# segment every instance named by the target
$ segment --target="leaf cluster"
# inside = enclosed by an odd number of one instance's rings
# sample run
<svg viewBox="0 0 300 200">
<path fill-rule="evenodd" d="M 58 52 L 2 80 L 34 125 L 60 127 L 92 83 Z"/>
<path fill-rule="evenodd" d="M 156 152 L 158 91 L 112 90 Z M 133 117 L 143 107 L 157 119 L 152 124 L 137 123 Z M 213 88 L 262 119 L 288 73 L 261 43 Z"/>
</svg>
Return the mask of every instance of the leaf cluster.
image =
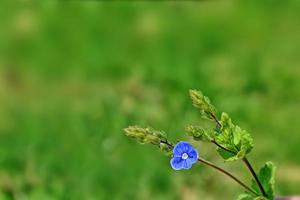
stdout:
<svg viewBox="0 0 300 200">
<path fill-rule="evenodd" d="M 198 141 L 209 142 L 213 143 L 217 145 L 217 152 L 226 162 L 240 160 L 246 158 L 246 155 L 250 153 L 254 146 L 253 139 L 249 133 L 233 123 L 231 119 L 228 114 L 223 112 L 219 121 L 216 114 L 216 109 L 211 103 L 208 97 L 204 96 L 200 91 L 194 90 L 190 90 L 190 96 L 192 100 L 193 104 L 200 112 L 202 117 L 212 120 L 216 123 L 216 128 L 213 130 L 207 130 L 199 126 L 187 126 L 186 131 L 188 135 L 193 137 L 194 140 Z M 267 195 L 267 197 L 262 196 L 259 188 L 255 180 L 252 180 L 251 188 L 258 194 L 247 193 L 241 194 L 238 198 L 238 200 L 272 200 L 274 197 L 275 171 L 275 168 L 272 162 L 267 162 L 260 170 L 257 176 L 259 180 Z"/>
<path fill-rule="evenodd" d="M 266 162 L 265 164 L 260 170 L 258 174 L 258 177 L 261 183 L 267 194 L 267 198 L 262 196 L 254 196 L 251 194 L 247 193 L 241 194 L 238 198 L 238 200 L 270 200 L 274 199 L 275 181 L 275 174 L 276 168 L 273 163 L 269 161 L 270 162 Z M 259 189 L 257 185 L 253 179 L 252 182 L 251 188 L 255 190 L 258 194 L 259 193 Z"/>
<path fill-rule="evenodd" d="M 222 113 L 220 122 L 222 127 L 218 130 L 218 134 L 216 134 L 215 141 L 222 146 L 227 149 L 227 151 L 223 149 L 219 148 L 218 147 L 218 152 L 221 157 L 226 161 L 233 161 L 244 158 L 252 149 L 254 145 L 253 140 L 250 134 L 246 131 L 242 129 L 238 126 L 233 124 L 231 118 L 226 113 Z"/>
</svg>

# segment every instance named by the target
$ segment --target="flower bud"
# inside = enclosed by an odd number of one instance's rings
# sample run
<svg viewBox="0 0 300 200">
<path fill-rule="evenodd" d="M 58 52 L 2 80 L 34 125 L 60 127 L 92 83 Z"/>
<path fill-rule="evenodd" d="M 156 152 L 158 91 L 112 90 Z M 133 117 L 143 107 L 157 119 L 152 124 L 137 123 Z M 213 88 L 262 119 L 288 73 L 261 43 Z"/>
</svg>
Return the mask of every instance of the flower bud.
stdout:
<svg viewBox="0 0 300 200">
<path fill-rule="evenodd" d="M 172 150 L 173 150 L 172 146 L 168 145 L 169 144 L 163 143 L 161 142 L 159 146 L 162 152 L 169 156 L 173 155 L 172 154 Z"/>
<path fill-rule="evenodd" d="M 202 127 L 198 126 L 194 126 L 190 125 L 186 127 L 186 131 L 188 135 L 193 137 L 194 140 L 199 141 L 203 141 L 207 142 L 212 140 L 212 138 L 210 134 L 205 130 Z"/>
<path fill-rule="evenodd" d="M 204 96 L 200 91 L 194 90 L 190 90 L 189 93 L 192 100 L 194 106 L 199 109 L 202 116 L 210 119 L 212 118 L 211 114 L 215 114 L 216 113 L 216 109 L 215 108 L 211 103 L 208 97 Z"/>
<path fill-rule="evenodd" d="M 139 142 L 143 144 L 150 144 L 159 145 L 161 140 L 165 140 L 166 138 L 163 132 L 154 130 L 155 129 L 149 128 L 143 128 L 136 126 L 129 126 L 129 127 L 124 129 L 125 133 L 127 136 L 135 139 Z"/>
</svg>

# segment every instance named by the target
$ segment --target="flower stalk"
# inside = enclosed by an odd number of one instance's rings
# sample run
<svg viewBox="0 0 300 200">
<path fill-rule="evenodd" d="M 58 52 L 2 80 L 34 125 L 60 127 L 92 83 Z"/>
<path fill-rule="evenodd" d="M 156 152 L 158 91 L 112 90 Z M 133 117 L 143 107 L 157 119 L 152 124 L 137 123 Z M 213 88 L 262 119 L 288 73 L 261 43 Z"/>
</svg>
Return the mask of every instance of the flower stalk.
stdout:
<svg viewBox="0 0 300 200">
<path fill-rule="evenodd" d="M 198 161 L 201 163 L 216 170 L 232 179 L 233 180 L 241 186 L 246 190 L 251 193 L 255 195 L 258 195 L 254 190 L 249 187 L 239 179 L 231 173 L 224 169 L 200 157 L 199 156 Z M 161 143 L 163 143 L 167 145 L 171 148 L 174 149 L 174 146 L 170 143 L 167 141 L 161 141 Z"/>
<path fill-rule="evenodd" d="M 236 182 L 249 192 L 255 195 L 258 195 L 254 190 L 249 187 L 244 183 L 232 174 L 229 172 L 223 169 L 208 161 L 204 159 L 200 158 L 199 157 L 198 161 L 206 165 L 211 167 L 227 176 L 234 180 Z"/>
<path fill-rule="evenodd" d="M 257 175 L 252 166 L 248 160 L 246 156 L 245 158 L 244 156 L 243 161 L 247 167 L 254 178 L 261 192 L 264 197 L 268 197 L 268 196 L 265 191 Z"/>
</svg>

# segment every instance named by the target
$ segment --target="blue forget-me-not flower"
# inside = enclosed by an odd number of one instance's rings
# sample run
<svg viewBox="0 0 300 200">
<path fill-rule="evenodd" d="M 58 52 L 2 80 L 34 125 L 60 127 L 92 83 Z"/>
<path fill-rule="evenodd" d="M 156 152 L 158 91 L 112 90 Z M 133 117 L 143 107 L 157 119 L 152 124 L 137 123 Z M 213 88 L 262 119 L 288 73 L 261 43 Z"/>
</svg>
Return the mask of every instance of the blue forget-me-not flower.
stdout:
<svg viewBox="0 0 300 200">
<path fill-rule="evenodd" d="M 198 151 L 192 145 L 187 142 L 183 141 L 182 141 L 178 143 L 177 143 L 174 148 L 173 151 L 173 156 L 170 162 L 171 165 L 174 170 L 186 169 L 190 169 L 193 164 L 197 162 L 198 158 Z"/>
</svg>

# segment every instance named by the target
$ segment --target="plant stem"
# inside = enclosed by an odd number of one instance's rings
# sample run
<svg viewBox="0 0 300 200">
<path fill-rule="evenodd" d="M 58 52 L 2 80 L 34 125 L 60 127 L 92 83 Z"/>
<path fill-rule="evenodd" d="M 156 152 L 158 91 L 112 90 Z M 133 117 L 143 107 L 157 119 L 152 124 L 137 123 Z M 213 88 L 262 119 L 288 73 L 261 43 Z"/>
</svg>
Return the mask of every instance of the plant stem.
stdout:
<svg viewBox="0 0 300 200">
<path fill-rule="evenodd" d="M 252 166 L 246 157 L 245 158 L 244 156 L 243 161 L 247 167 L 254 178 L 256 182 L 259 187 L 260 190 L 264 197 L 268 197 L 268 196 L 265 191 L 262 185 L 255 172 Z"/>
<path fill-rule="evenodd" d="M 246 156 L 242 159 L 245 164 L 253 177 L 261 192 L 264 197 L 268 197 L 260 181 L 257 176 L 257 175 L 252 166 L 246 157 Z M 235 154 L 235 152 L 231 150 L 224 147 L 218 143 L 214 140 L 211 141 L 211 142 L 220 148 L 230 153 Z M 210 114 L 214 120 L 217 128 L 221 128 L 221 125 L 219 121 L 215 115 L 214 113 L 210 113 Z"/>
<path fill-rule="evenodd" d="M 217 128 L 221 128 L 221 124 L 214 113 L 210 113 L 211 116 L 214 121 L 215 121 Z"/>
<path fill-rule="evenodd" d="M 204 164 L 215 169 L 216 170 L 226 175 L 232 179 L 247 190 L 248 191 L 254 194 L 254 195 L 258 195 L 254 190 L 250 188 L 244 183 L 236 177 L 229 172 L 223 169 L 208 161 L 202 158 L 198 158 L 198 160 L 199 162 Z M 174 148 L 174 146 L 170 143 L 167 141 L 162 141 L 160 142 L 167 145 L 171 148 Z"/>
<path fill-rule="evenodd" d="M 199 158 L 198 161 L 217 170 L 218 171 L 226 175 L 232 179 L 240 185 L 245 189 L 250 192 L 257 196 L 258 195 L 254 190 L 250 188 L 245 184 L 229 172 L 221 168 L 206 160 L 202 158 Z"/>
<path fill-rule="evenodd" d="M 219 148 L 224 150 L 230 153 L 235 154 L 235 152 L 231 150 L 224 147 L 218 143 L 214 140 L 211 140 L 212 143 L 219 147 Z"/>
<path fill-rule="evenodd" d="M 257 184 L 261 192 L 264 197 L 267 197 L 267 195 L 260 181 L 257 176 L 257 175 L 254 170 L 252 166 L 247 158 L 248 157 L 245 157 L 242 159 L 245 164 L 253 177 L 254 177 L 255 181 Z M 234 154 L 236 153 L 224 147 L 218 143 L 214 140 L 211 141 L 211 142 L 220 148 L 230 153 Z"/>
</svg>

